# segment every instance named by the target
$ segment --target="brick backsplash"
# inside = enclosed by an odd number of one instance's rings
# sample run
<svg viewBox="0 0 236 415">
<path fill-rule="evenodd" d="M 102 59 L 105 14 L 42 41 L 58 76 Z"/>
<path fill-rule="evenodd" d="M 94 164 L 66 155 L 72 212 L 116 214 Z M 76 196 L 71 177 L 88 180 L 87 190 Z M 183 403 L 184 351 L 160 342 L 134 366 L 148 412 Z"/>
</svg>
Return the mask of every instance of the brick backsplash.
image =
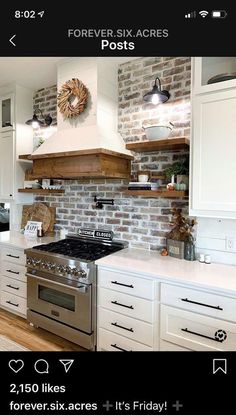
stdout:
<svg viewBox="0 0 236 415">
<path fill-rule="evenodd" d="M 51 134 L 55 132 L 57 128 L 57 85 L 52 86 L 35 91 L 33 98 L 33 110 L 41 110 L 44 116 L 49 114 L 52 118 L 52 125 L 48 128 L 40 128 L 34 131 L 34 150 L 37 146 L 40 138 L 44 140 L 48 138 Z M 39 119 L 42 119 L 40 112 L 38 112 L 37 115 Z"/>
<path fill-rule="evenodd" d="M 165 243 L 165 234 L 170 228 L 170 209 L 175 206 L 187 208 L 188 202 L 183 200 L 128 197 L 123 193 L 127 186 L 128 182 L 124 180 L 96 179 L 90 180 L 64 180 L 63 185 L 65 192 L 63 195 L 55 194 L 44 196 L 35 196 L 35 201 L 44 202 L 52 207 L 56 207 L 56 222 L 55 229 L 67 228 L 69 231 L 74 232 L 80 227 L 96 228 L 100 229 L 104 228 L 113 230 L 116 238 L 128 241 L 132 247 L 137 247 L 149 249 L 160 249 Z M 114 198 L 114 205 L 105 205 L 102 210 L 95 208 L 94 197 L 96 195 L 102 198 Z"/>
<path fill-rule="evenodd" d="M 181 207 L 187 214 L 188 206 L 188 201 L 183 199 L 164 199 L 127 196 L 124 192 L 128 184 L 127 180 L 99 179 L 83 179 L 79 180 L 64 180 L 65 195 L 55 194 L 44 196 L 35 196 L 35 201 L 40 201 L 56 208 L 56 222 L 55 229 L 67 228 L 73 233 L 80 227 L 113 229 L 116 238 L 128 241 L 131 247 L 158 250 L 165 246 L 166 240 L 166 234 L 170 229 L 171 207 Z M 145 135 L 141 126 L 145 125 L 171 121 L 175 125 L 172 136 L 182 136 L 189 137 L 190 123 L 190 84 L 191 62 L 189 57 L 151 57 L 149 58 L 142 58 L 120 65 L 118 70 L 119 88 L 118 130 L 126 142 L 145 140 Z M 162 152 L 138 153 L 133 154 L 135 158 L 132 164 L 132 171 L 134 175 L 139 170 L 149 170 L 160 173 L 171 164 L 187 152 L 181 151 L 160 151 Z M 171 94 L 170 100 L 163 105 L 155 106 L 143 102 L 143 95 L 151 89 L 156 76 L 160 77 L 163 89 L 168 89 Z M 56 123 L 55 111 L 49 109 L 56 105 L 56 89 L 52 86 L 51 93 L 45 94 L 50 88 L 36 92 L 34 103 L 40 107 L 44 104 L 43 110 L 54 114 L 54 123 Z M 107 205 L 101 210 L 95 208 L 95 204 L 93 200 L 95 195 L 102 198 L 114 198 L 114 206 Z M 43 99 L 44 100 L 36 102 L 36 99 Z"/>
</svg>

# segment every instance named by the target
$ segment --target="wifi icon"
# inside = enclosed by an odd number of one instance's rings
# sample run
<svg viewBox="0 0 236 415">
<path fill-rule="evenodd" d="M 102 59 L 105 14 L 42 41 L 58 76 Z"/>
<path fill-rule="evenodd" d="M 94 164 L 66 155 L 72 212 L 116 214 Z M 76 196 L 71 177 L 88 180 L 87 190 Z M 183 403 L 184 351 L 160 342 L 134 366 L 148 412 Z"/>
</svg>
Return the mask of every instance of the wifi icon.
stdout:
<svg viewBox="0 0 236 415">
<path fill-rule="evenodd" d="M 204 18 L 209 14 L 209 12 L 205 10 L 203 10 L 199 12 L 199 15 Z"/>
</svg>

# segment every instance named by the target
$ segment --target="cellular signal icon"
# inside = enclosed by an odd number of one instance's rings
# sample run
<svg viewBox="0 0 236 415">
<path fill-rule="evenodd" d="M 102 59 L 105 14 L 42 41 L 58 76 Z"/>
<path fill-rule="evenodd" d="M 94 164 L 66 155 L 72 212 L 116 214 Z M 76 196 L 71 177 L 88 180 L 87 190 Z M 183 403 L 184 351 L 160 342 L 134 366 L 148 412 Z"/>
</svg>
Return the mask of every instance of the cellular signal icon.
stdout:
<svg viewBox="0 0 236 415">
<path fill-rule="evenodd" d="M 185 18 L 196 18 L 196 14 L 197 16 L 196 11 L 192 11 L 194 12 L 191 12 L 187 14 L 185 14 Z"/>
</svg>

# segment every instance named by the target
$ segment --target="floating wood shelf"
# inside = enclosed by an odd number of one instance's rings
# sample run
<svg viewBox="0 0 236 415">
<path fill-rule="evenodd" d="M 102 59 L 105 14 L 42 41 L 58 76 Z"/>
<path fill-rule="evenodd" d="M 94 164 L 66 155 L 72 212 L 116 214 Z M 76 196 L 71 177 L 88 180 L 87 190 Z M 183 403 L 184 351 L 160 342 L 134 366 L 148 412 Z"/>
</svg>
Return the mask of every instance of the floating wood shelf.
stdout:
<svg viewBox="0 0 236 415">
<path fill-rule="evenodd" d="M 27 161 L 33 161 L 31 160 L 30 159 L 31 154 L 30 156 L 30 154 L 26 154 L 24 155 L 19 155 L 18 159 L 20 160 Z"/>
<path fill-rule="evenodd" d="M 139 152 L 155 151 L 172 150 L 188 149 L 189 147 L 189 141 L 187 138 L 183 137 L 178 137 L 180 138 L 173 138 L 162 140 L 150 141 L 146 141 L 134 142 L 126 144 L 126 148 L 129 150 Z"/>
<path fill-rule="evenodd" d="M 23 193 L 42 194 L 57 193 L 65 193 L 65 190 L 63 189 L 47 189 L 35 188 L 33 189 L 18 189 L 18 192 Z"/>
<path fill-rule="evenodd" d="M 181 198 L 188 197 L 188 192 L 184 191 L 180 191 L 172 190 L 174 191 L 164 190 L 127 190 L 123 192 L 123 193 L 127 195 L 134 196 L 155 197 L 154 198 L 160 197 L 163 198 Z"/>
</svg>

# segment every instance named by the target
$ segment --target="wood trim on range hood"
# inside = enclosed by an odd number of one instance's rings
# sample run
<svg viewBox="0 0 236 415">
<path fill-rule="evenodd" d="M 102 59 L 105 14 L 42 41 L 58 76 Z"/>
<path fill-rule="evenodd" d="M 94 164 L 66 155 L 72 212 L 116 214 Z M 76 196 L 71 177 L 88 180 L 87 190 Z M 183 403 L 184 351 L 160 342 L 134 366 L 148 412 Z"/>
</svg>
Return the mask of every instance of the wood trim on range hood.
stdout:
<svg viewBox="0 0 236 415">
<path fill-rule="evenodd" d="M 47 178 L 58 178 L 68 179 L 84 177 L 95 178 L 109 178 L 120 179 L 122 178 L 129 179 L 131 172 L 131 164 L 132 156 L 110 150 L 100 148 L 98 149 L 94 149 L 64 152 L 43 154 L 41 155 L 29 155 L 28 160 L 33 160 L 33 168 L 27 175 L 28 180 Z"/>
</svg>

